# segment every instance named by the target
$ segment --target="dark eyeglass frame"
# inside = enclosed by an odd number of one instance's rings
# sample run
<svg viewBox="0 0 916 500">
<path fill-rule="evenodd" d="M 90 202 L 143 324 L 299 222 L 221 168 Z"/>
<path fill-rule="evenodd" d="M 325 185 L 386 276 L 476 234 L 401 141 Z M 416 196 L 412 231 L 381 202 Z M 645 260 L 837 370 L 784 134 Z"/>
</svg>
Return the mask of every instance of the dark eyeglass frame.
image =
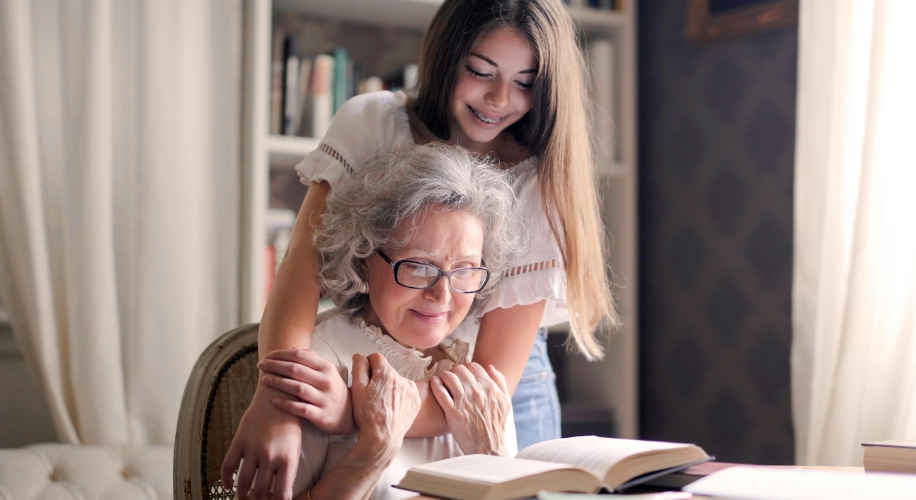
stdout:
<svg viewBox="0 0 916 500">
<path fill-rule="evenodd" d="M 406 288 L 423 290 L 431 288 L 444 276 L 446 276 L 450 289 L 457 293 L 478 293 L 485 287 L 489 280 L 491 275 L 490 271 L 485 267 L 469 267 L 456 269 L 449 271 L 440 270 L 437 266 L 428 263 L 405 259 L 394 262 L 379 249 L 374 251 L 392 268 L 396 283 Z M 398 277 L 398 270 L 403 263 L 408 263 L 426 266 L 433 268 L 438 272 L 438 276 L 427 286 L 423 287 L 412 286 L 401 283 Z M 457 290 L 452 286 L 451 277 L 452 273 L 470 270 L 482 270 L 485 274 L 482 282 L 480 288 L 473 291 L 463 291 Z"/>
</svg>

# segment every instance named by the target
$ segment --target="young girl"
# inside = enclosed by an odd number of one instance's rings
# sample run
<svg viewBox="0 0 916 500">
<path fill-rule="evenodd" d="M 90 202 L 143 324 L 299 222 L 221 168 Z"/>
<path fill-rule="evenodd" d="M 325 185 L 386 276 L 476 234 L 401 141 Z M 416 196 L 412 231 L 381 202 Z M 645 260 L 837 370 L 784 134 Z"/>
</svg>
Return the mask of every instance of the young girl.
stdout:
<svg viewBox="0 0 916 500">
<path fill-rule="evenodd" d="M 455 335 L 478 333 L 473 360 L 485 366 L 492 364 L 505 375 L 513 400 L 519 447 L 559 436 L 559 409 L 553 372 L 546 354 L 545 328 L 569 320 L 571 339 L 588 360 L 603 355 L 592 330 L 603 317 L 612 324 L 617 320 L 606 275 L 603 228 L 598 211 L 589 129 L 586 67 L 576 41 L 576 29 L 561 0 L 446 0 L 434 17 L 423 42 L 415 98 L 402 93 L 380 92 L 354 97 L 339 110 L 318 149 L 296 168 L 310 187 L 299 214 L 287 254 L 283 260 L 261 322 L 259 349 L 261 357 L 274 350 L 309 347 L 321 291 L 312 239 L 332 186 L 349 178 L 366 162 L 403 144 L 445 141 L 494 158 L 513 176 L 529 238 L 527 249 L 512 264 L 495 292 L 473 318 L 469 317 Z M 223 484 L 232 485 L 232 475 L 243 458 L 237 481 L 239 498 L 289 495 L 302 439 L 297 417 L 277 408 L 292 408 L 273 399 L 291 397 L 259 383 L 252 403 L 244 416 L 223 465 Z M 314 392 L 296 412 L 328 433 L 348 432 L 352 426 L 347 395 L 316 375 Z M 423 404 L 408 437 L 428 437 L 448 432 L 442 411 L 430 393 L 428 379 L 417 382 Z"/>
</svg>

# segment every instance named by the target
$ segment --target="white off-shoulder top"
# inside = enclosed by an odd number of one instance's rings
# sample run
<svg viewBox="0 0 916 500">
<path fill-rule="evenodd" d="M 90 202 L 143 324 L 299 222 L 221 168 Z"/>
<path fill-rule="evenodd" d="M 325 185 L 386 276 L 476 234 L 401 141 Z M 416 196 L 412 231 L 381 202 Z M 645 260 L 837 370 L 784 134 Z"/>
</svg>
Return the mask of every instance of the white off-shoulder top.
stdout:
<svg viewBox="0 0 916 500">
<path fill-rule="evenodd" d="M 528 232 L 528 248 L 521 249 L 492 294 L 487 297 L 485 302 L 470 315 L 454 334 L 463 339 L 476 336 L 480 317 L 493 309 L 532 304 L 543 300 L 547 303 L 539 326 L 548 327 L 568 320 L 568 311 L 566 302 L 567 282 L 559 247 L 550 228 L 547 216 L 542 206 L 537 177 L 537 157 L 531 157 L 507 169 L 514 179 L 514 188 L 519 198 L 521 215 Z M 374 159 L 398 148 L 414 144 L 406 107 L 406 95 L 401 92 L 380 91 L 357 96 L 349 100 L 338 110 L 318 148 L 306 156 L 296 168 L 302 182 L 327 181 L 332 187 L 351 178 L 363 166 Z"/>
</svg>

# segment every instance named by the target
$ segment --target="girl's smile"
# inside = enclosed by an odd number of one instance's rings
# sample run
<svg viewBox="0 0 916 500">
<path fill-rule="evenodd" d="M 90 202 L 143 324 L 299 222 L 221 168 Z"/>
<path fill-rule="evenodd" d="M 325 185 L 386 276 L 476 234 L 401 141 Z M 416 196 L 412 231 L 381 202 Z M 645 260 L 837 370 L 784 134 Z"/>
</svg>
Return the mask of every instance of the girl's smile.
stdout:
<svg viewBox="0 0 916 500">
<path fill-rule="evenodd" d="M 531 88 L 537 72 L 533 50 L 527 40 L 510 28 L 496 28 L 480 36 L 463 63 L 452 94 L 451 112 L 453 141 L 469 149 L 479 152 L 488 152 L 494 149 L 492 144 L 509 127 L 525 116 L 531 108 Z"/>
</svg>

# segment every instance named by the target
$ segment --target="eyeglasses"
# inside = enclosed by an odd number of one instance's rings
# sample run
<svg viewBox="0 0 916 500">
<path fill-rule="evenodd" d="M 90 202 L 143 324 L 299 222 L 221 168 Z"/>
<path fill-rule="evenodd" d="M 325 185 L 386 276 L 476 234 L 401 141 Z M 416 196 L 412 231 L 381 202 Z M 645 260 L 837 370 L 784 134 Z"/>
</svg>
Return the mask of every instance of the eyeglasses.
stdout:
<svg viewBox="0 0 916 500">
<path fill-rule="evenodd" d="M 402 286 L 414 289 L 428 289 L 435 285 L 442 276 L 446 277 L 452 290 L 459 293 L 476 293 L 483 289 L 490 276 L 490 271 L 484 267 L 474 267 L 455 269 L 451 271 L 444 271 L 433 265 L 410 260 L 402 260 L 394 262 L 381 251 L 377 249 L 376 253 L 386 261 L 393 270 L 396 282 Z"/>
</svg>

